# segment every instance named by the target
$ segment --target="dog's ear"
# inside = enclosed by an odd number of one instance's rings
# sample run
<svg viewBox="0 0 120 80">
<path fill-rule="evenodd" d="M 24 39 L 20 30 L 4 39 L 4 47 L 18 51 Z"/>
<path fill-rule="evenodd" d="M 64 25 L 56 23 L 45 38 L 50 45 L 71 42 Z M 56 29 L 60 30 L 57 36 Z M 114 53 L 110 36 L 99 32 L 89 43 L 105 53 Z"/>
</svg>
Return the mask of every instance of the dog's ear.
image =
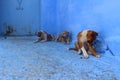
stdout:
<svg viewBox="0 0 120 80">
<path fill-rule="evenodd" d="M 93 30 L 92 37 L 93 42 L 94 41 L 98 35 L 98 33 L 94 31 Z"/>
<path fill-rule="evenodd" d="M 98 33 L 94 31 L 93 30 L 93 34 L 96 36 L 98 36 Z"/>
<path fill-rule="evenodd" d="M 94 31 L 89 30 L 87 34 L 87 42 L 91 43 L 95 40 L 98 35 L 98 33 Z"/>
<path fill-rule="evenodd" d="M 41 37 L 42 33 L 43 32 L 37 32 L 37 36 L 40 37 Z"/>
</svg>

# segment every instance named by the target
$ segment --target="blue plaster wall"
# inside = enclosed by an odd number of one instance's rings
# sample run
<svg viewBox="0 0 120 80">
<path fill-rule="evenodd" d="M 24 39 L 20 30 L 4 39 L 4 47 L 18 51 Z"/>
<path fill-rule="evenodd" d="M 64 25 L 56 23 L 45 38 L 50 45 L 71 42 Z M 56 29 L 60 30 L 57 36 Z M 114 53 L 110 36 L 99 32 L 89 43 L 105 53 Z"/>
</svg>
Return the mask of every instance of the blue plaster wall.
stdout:
<svg viewBox="0 0 120 80">
<path fill-rule="evenodd" d="M 71 33 L 72 31 L 73 39 L 75 39 L 78 32 L 85 29 L 91 29 L 96 31 L 100 33 L 103 37 L 107 39 L 107 38 L 111 39 L 110 38 L 114 37 L 118 38 L 120 34 L 119 29 L 120 29 L 119 25 L 120 21 L 120 8 L 119 10 L 120 5 L 120 1 L 118 0 L 57 0 L 57 23 L 60 31 L 64 30 L 65 29 L 69 30 Z"/>
<path fill-rule="evenodd" d="M 0 1 L 0 36 L 2 32 L 2 26 L 1 28 L 2 20 L 2 3 Z"/>
<path fill-rule="evenodd" d="M 120 20 L 120 8 L 119 10 L 120 5 L 120 1 L 118 0 L 34 0 L 28 1 L 30 0 L 24 0 L 22 4 L 22 5 L 24 9 L 25 10 L 21 11 L 16 10 L 16 8 L 18 5 L 19 4 L 15 1 L 11 0 L 1 0 L 0 4 L 1 4 L 0 10 L 1 12 L 0 17 L 1 15 L 0 22 L 0 31 L 3 33 L 5 30 L 3 24 L 6 23 L 12 26 L 16 29 L 16 32 L 14 34 L 24 35 L 29 34 L 30 31 L 33 34 L 40 29 L 42 29 L 48 32 L 48 33 L 52 33 L 55 35 L 59 34 L 61 31 L 66 30 L 70 31 L 72 34 L 72 38 L 74 42 L 77 38 L 76 37 L 78 32 L 85 29 L 91 29 L 97 31 L 109 44 L 109 41 L 114 48 L 116 45 L 112 43 L 116 43 L 118 44 L 120 40 L 120 31 L 119 33 L 120 26 L 119 28 Z M 120 46 L 118 45 L 117 44 L 117 48 L 119 48 Z M 116 52 L 118 49 L 115 49 Z"/>
<path fill-rule="evenodd" d="M 52 34 L 56 35 L 57 31 L 58 26 L 57 28 L 56 23 L 56 18 L 57 20 L 56 15 L 56 0 L 41 0 L 41 29 L 42 29 L 48 32 L 48 33 L 52 33 Z"/>
<path fill-rule="evenodd" d="M 23 1 L 21 5 L 23 9 L 24 10 L 17 10 L 16 7 L 17 9 L 19 5 L 18 4 L 17 0 L 1 0 L 0 2 L 1 6 L 0 11 L 2 12 L 1 17 L 2 15 L 2 20 L 0 21 L 0 25 L 2 32 L 0 33 L 4 34 L 5 30 L 5 25 L 9 25 L 12 26 L 15 31 L 14 32 L 12 35 L 25 35 L 34 34 L 40 27 L 40 0 L 30 0 L 32 1 L 26 0 L 21 0 Z"/>
</svg>

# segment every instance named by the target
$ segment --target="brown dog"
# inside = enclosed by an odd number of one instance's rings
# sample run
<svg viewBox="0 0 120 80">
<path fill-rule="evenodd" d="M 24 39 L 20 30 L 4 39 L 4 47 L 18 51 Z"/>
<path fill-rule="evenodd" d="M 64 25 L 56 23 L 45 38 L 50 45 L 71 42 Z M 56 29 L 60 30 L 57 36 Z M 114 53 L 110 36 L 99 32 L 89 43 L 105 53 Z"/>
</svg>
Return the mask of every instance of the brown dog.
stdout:
<svg viewBox="0 0 120 80">
<path fill-rule="evenodd" d="M 52 41 L 54 40 L 54 38 L 52 34 L 48 34 L 48 33 L 42 30 L 41 29 L 38 33 L 37 31 L 37 35 L 39 38 L 35 41 L 36 42 L 34 43 L 39 42 Z"/>
<path fill-rule="evenodd" d="M 93 44 L 92 44 L 94 40 L 95 40 L 98 35 L 98 33 L 94 31 L 90 30 L 85 30 L 81 32 L 79 32 L 77 38 L 78 36 L 78 40 L 79 41 L 75 42 L 75 48 L 69 48 L 69 50 L 74 50 L 78 51 L 79 55 L 81 52 L 82 51 L 85 58 L 88 58 L 88 53 L 86 52 L 90 51 L 92 55 L 94 55 L 96 57 L 100 57 L 100 55 L 98 55 L 94 49 Z"/>
<path fill-rule="evenodd" d="M 68 44 L 69 44 L 70 40 L 70 35 L 68 31 L 64 31 L 59 35 L 58 35 L 56 39 L 54 40 L 58 42 L 62 42 Z"/>
</svg>

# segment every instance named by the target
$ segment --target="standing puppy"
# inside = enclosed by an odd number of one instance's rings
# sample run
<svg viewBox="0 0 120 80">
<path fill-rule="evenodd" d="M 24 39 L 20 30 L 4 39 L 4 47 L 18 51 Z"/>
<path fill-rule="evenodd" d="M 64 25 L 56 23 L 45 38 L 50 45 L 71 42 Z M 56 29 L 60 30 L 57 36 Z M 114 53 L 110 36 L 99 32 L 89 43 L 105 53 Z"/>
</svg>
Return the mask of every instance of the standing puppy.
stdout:
<svg viewBox="0 0 120 80">
<path fill-rule="evenodd" d="M 54 40 L 54 38 L 52 34 L 48 34 L 48 33 L 42 30 L 41 29 L 38 33 L 37 31 L 37 35 L 39 38 L 34 42 L 36 43 L 37 42 L 41 42 L 50 41 Z"/>
<path fill-rule="evenodd" d="M 70 40 L 70 35 L 68 31 L 64 31 L 58 36 L 57 37 L 55 40 L 55 41 L 60 42 L 66 43 L 69 44 Z"/>
<path fill-rule="evenodd" d="M 85 30 L 83 31 L 78 33 L 78 37 L 77 35 L 78 41 L 76 41 L 74 45 L 75 45 L 75 48 L 69 48 L 69 50 L 73 50 L 78 51 L 78 54 L 82 53 L 80 52 L 82 51 L 85 58 L 88 58 L 88 51 L 92 52 L 90 53 L 92 54 L 96 57 L 100 57 L 96 52 L 94 49 L 93 44 L 92 44 L 94 40 L 95 40 L 98 35 L 98 33 L 94 31 L 90 30 Z"/>
</svg>

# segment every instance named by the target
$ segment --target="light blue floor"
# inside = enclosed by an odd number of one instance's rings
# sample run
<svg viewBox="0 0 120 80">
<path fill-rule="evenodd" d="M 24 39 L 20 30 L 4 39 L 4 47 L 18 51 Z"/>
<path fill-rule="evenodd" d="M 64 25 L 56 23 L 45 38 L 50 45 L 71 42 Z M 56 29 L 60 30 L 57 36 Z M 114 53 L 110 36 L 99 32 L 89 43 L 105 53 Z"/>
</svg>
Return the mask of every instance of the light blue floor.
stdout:
<svg viewBox="0 0 120 80">
<path fill-rule="evenodd" d="M 83 56 L 84 55 L 78 55 L 77 52 L 67 50 L 67 48 L 74 46 L 72 45 L 67 45 L 60 43 L 53 42 L 37 43 L 33 43 L 33 42 L 35 39 L 35 37 L 10 37 L 6 39 L 2 38 L 0 38 L 0 80 L 120 80 L 120 56 L 113 56 L 108 52 L 101 54 L 101 58 L 95 58 L 94 56 L 90 55 L 88 59 L 84 59 Z"/>
</svg>

